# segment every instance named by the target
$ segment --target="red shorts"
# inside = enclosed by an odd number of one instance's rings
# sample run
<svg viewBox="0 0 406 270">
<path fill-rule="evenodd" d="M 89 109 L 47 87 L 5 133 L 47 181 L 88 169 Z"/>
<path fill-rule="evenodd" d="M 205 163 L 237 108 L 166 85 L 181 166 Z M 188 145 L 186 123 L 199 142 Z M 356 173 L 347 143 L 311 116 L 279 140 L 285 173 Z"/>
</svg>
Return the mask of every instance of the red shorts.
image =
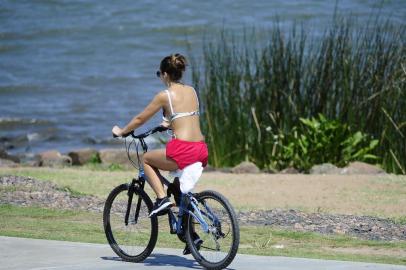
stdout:
<svg viewBox="0 0 406 270">
<path fill-rule="evenodd" d="M 208 149 L 206 144 L 204 141 L 194 142 L 187 141 L 176 139 L 172 139 L 167 143 L 166 148 L 166 156 L 172 159 L 176 162 L 178 166 L 181 170 L 185 167 L 196 162 L 202 162 L 204 168 L 207 164 L 208 160 Z"/>
</svg>

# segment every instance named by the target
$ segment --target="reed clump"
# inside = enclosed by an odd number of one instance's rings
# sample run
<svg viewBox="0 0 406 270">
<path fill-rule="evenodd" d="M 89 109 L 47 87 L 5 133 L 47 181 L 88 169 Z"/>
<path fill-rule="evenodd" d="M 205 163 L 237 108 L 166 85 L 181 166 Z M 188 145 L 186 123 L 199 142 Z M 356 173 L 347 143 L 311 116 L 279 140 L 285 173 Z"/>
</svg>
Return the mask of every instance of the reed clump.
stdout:
<svg viewBox="0 0 406 270">
<path fill-rule="evenodd" d="M 210 150 L 210 162 L 214 167 L 232 166 L 244 160 L 250 160 L 262 168 L 281 170 L 283 166 L 275 160 L 283 148 L 274 137 L 283 134 L 289 134 L 296 126 L 300 125 L 300 118 L 311 118 L 321 114 L 327 118 L 342 123 L 375 139 L 379 142 L 373 153 L 388 172 L 401 173 L 405 174 L 406 166 L 406 49 L 405 45 L 406 29 L 405 25 L 394 25 L 387 21 L 383 22 L 378 18 L 363 26 L 356 24 L 353 18 L 335 18 L 331 26 L 320 36 L 309 35 L 305 26 L 294 25 L 289 31 L 282 31 L 281 26 L 277 23 L 265 33 L 253 30 L 240 35 L 235 32 L 223 30 L 217 35 L 206 39 L 203 45 L 203 53 L 201 59 L 195 59 L 192 63 L 194 84 L 199 93 L 202 103 L 202 124 Z"/>
</svg>

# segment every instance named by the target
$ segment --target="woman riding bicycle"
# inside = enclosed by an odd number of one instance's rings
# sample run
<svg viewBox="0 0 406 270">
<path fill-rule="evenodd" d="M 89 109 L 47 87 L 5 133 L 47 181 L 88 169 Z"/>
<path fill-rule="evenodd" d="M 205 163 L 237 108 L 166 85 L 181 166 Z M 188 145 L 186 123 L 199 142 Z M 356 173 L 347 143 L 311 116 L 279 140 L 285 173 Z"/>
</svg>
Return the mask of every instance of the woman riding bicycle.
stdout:
<svg viewBox="0 0 406 270">
<path fill-rule="evenodd" d="M 199 120 L 199 103 L 197 95 L 193 87 L 183 84 L 181 79 L 187 63 L 185 57 L 179 54 L 176 54 L 165 57 L 161 62 L 159 71 L 157 71 L 157 75 L 168 89 L 159 92 L 145 109 L 137 115 L 123 128 L 116 126 L 113 127 L 112 132 L 117 136 L 122 136 L 136 129 L 142 125 L 162 108 L 163 109 L 164 119 L 163 125 L 172 129 L 173 133 L 173 137 L 167 144 L 165 149 L 152 150 L 144 154 L 143 159 L 144 171 L 152 188 L 156 194 L 157 198 L 150 216 L 158 215 L 165 212 L 172 204 L 168 197 L 166 196 L 163 185 L 161 182 L 159 169 L 169 171 L 173 171 L 179 169 L 183 169 L 187 166 L 197 162 L 201 162 L 203 166 L 207 166 L 208 153 L 208 149 L 201 132 Z"/>
</svg>

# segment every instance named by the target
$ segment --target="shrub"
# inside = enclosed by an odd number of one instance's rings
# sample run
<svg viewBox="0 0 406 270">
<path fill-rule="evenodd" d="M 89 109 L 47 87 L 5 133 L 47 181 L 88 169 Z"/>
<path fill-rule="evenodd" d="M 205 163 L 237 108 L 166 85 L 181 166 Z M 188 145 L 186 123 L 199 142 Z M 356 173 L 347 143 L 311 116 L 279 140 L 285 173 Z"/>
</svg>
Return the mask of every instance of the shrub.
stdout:
<svg viewBox="0 0 406 270">
<path fill-rule="evenodd" d="M 300 119 L 301 124 L 297 127 L 293 127 L 292 131 L 287 134 L 281 134 L 272 137 L 275 139 L 269 143 L 277 145 L 277 149 L 272 157 L 271 166 L 277 169 L 281 169 L 288 166 L 291 166 L 306 172 L 315 164 L 331 163 L 341 167 L 345 166 L 351 161 L 376 161 L 378 158 L 371 153 L 378 144 L 378 140 L 373 140 L 367 135 L 359 131 L 353 133 L 348 125 L 342 124 L 336 120 L 328 120 L 323 115 L 319 114 L 318 118 L 304 119 Z"/>
</svg>

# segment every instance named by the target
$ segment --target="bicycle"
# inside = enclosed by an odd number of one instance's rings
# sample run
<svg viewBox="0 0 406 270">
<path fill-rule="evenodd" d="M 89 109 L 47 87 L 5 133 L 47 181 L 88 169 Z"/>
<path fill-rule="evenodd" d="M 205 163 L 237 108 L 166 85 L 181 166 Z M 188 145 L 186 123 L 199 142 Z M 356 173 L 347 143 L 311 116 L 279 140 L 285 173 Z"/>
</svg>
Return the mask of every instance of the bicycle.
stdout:
<svg viewBox="0 0 406 270">
<path fill-rule="evenodd" d="M 176 234 L 181 241 L 187 244 L 194 259 L 201 265 L 207 269 L 222 269 L 228 266 L 236 256 L 239 244 L 239 225 L 233 208 L 226 198 L 218 192 L 209 190 L 198 193 L 181 194 L 179 187 L 179 179 L 175 178 L 173 183 L 164 177 L 160 176 L 162 181 L 167 187 L 168 198 L 173 194 L 179 211 L 173 211 L 174 206 L 165 213 L 168 217 L 170 233 Z M 116 254 L 125 261 L 136 262 L 142 262 L 151 254 L 156 244 L 158 233 L 158 220 L 157 215 L 151 218 L 147 217 L 152 210 L 153 204 L 150 198 L 144 190 L 146 179 L 138 151 L 140 145 L 144 154 L 149 150 L 145 138 L 155 133 L 167 130 L 165 127 L 159 126 L 137 136 L 132 132 L 125 135 L 133 137 L 128 146 L 125 138 L 125 145 L 128 158 L 139 173 L 138 178 L 133 178 L 130 183 L 125 183 L 113 188 L 106 201 L 103 214 L 103 224 L 108 243 Z M 138 165 L 130 158 L 130 150 L 133 142 L 136 150 Z M 202 241 L 196 242 L 196 234 Z"/>
</svg>

